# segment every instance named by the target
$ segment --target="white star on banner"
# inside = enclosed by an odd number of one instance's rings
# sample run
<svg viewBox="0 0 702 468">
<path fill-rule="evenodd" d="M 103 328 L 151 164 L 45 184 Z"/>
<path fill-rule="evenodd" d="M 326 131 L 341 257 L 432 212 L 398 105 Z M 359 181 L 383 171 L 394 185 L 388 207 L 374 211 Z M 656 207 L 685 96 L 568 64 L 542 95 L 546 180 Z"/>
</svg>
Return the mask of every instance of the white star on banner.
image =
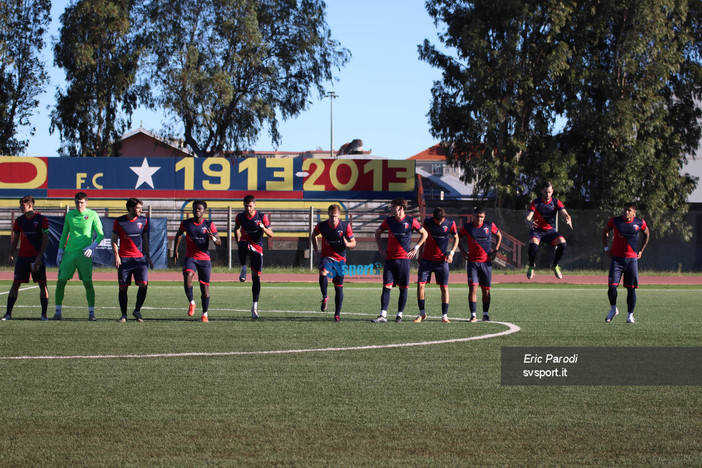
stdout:
<svg viewBox="0 0 702 468">
<path fill-rule="evenodd" d="M 138 175 L 138 178 L 134 188 L 136 189 L 140 187 L 144 183 L 148 184 L 151 188 L 155 188 L 153 182 L 152 177 L 154 173 L 158 171 L 161 167 L 150 167 L 145 157 L 142 164 L 140 167 L 130 167 L 131 170 Z"/>
</svg>

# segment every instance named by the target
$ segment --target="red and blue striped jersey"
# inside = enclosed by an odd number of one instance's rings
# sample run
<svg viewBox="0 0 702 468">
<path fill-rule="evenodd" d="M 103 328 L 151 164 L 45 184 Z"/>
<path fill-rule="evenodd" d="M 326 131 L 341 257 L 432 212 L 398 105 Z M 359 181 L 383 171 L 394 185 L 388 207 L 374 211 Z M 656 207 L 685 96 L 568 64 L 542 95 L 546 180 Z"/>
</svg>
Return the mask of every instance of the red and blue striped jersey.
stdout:
<svg viewBox="0 0 702 468">
<path fill-rule="evenodd" d="M 261 225 L 267 228 L 271 225 L 268 216 L 257 210 L 251 218 L 249 218 L 246 212 L 242 212 L 237 215 L 235 219 L 235 230 L 241 228 L 241 241 L 245 241 L 249 244 L 249 248 L 257 252 L 262 253 L 263 251 L 263 230 L 261 229 Z"/>
<path fill-rule="evenodd" d="M 346 261 L 346 250 L 343 238 L 350 240 L 354 237 L 350 223 L 339 220 L 336 226 L 331 226 L 328 221 L 318 223 L 314 228 L 313 235 L 322 235 L 322 240 L 321 255 L 339 261 Z"/>
<path fill-rule="evenodd" d="M 197 225 L 194 218 L 190 218 L 181 222 L 179 230 L 185 231 L 186 239 L 186 256 L 198 260 L 211 260 L 209 253 L 209 237 L 207 232 L 208 228 L 213 234 L 218 232 L 215 224 L 211 221 L 204 219 Z"/>
<path fill-rule="evenodd" d="M 33 211 L 33 216 L 29 219 L 26 213 L 16 218 L 13 224 L 12 230 L 16 233 L 20 235 L 20 248 L 18 254 L 21 257 L 29 257 L 36 256 L 40 250 L 44 232 L 48 232 L 49 226 L 47 217 Z"/>
<path fill-rule="evenodd" d="M 500 231 L 495 224 L 489 221 L 485 221 L 482 225 L 478 226 L 471 222 L 464 225 L 460 230 L 459 235 L 467 237 L 468 243 L 469 261 L 479 263 L 487 262 L 491 253 L 492 241 L 492 235 L 496 234 Z"/>
<path fill-rule="evenodd" d="M 611 252 L 613 256 L 627 258 L 638 258 L 637 248 L 639 232 L 647 230 L 647 223 L 642 219 L 636 217 L 630 222 L 626 221 L 623 216 L 611 218 L 606 226 L 614 230 L 613 242 Z"/>
<path fill-rule="evenodd" d="M 422 258 L 432 261 L 445 261 L 448 255 L 449 245 L 449 241 L 457 232 L 457 228 L 455 222 L 448 218 L 444 218 L 441 223 L 437 223 L 434 217 L 430 216 L 425 219 L 423 225 L 428 234 L 425 244 Z"/>
<path fill-rule="evenodd" d="M 394 216 L 390 216 L 385 219 L 380 226 L 380 229 L 388 231 L 388 239 L 386 259 L 402 259 L 407 258 L 407 255 L 411 248 L 411 238 L 413 230 L 419 231 L 422 227 L 418 220 L 407 215 L 398 221 Z"/>
<path fill-rule="evenodd" d="M 120 257 L 140 258 L 143 257 L 143 238 L 149 235 L 150 227 L 147 217 L 139 216 L 130 220 L 127 214 L 115 219 L 113 226 L 113 232 L 118 234 L 120 243 L 118 252 Z"/>
<path fill-rule="evenodd" d="M 555 228 L 557 212 L 565 208 L 564 204 L 559 200 L 552 197 L 550 200 L 544 200 L 543 197 L 539 197 L 531 202 L 528 211 L 534 212 L 534 216 L 533 220 L 535 224 L 534 227 L 535 230 L 545 231 L 550 230 Z"/>
</svg>

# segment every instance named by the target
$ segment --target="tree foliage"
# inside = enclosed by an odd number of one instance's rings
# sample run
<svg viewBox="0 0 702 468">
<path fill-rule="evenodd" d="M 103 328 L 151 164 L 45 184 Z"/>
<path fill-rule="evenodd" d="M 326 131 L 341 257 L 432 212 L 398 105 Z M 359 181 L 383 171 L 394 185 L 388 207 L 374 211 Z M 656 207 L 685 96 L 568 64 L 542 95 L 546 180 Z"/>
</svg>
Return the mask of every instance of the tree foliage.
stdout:
<svg viewBox="0 0 702 468">
<path fill-rule="evenodd" d="M 315 88 L 321 97 L 324 91 L 321 84 L 333 79 L 333 69 L 344 66 L 350 54 L 333 39 L 325 20 L 325 4 L 319 0 L 184 0 L 175 3 L 165 0 L 150 0 L 145 3 L 144 12 L 150 46 L 148 74 L 157 91 L 156 102 L 174 116 L 182 127 L 186 144 L 199 156 L 219 155 L 228 150 L 243 150 L 255 142 L 264 126 L 268 125 L 273 144 L 279 144 L 278 120 L 295 116 L 308 107 L 310 94 Z"/>
<path fill-rule="evenodd" d="M 529 0 L 477 1 L 429 0 L 426 7 L 436 23 L 447 26 L 440 38 L 448 51 L 443 51 L 426 41 L 420 48 L 420 57 L 443 70 L 443 80 L 434 84 L 430 119 L 433 134 L 450 145 L 453 162 L 463 167 L 465 180 L 474 181 L 481 192 L 495 191 L 501 206 L 521 207 L 532 196 L 539 181 L 549 178 L 572 207 L 591 207 L 618 211 L 626 201 L 636 200 L 662 232 L 677 229 L 687 209 L 686 198 L 694 189 L 697 180 L 679 173 L 688 155 L 696 150 L 700 137 L 699 110 L 695 103 L 702 96 L 700 0 Z M 483 145 L 485 152 L 472 151 L 476 143 Z M 557 116 L 565 122 L 564 128 L 556 128 Z"/>
<path fill-rule="evenodd" d="M 34 131 L 29 119 L 39 103 L 37 98 L 47 80 L 47 76 L 44 65 L 40 60 L 39 55 L 45 44 L 44 40 L 46 29 L 50 21 L 50 12 L 51 4 L 49 0 L 1 0 L 0 5 L 0 154 L 12 155 L 22 153 L 28 145 L 29 141 L 18 139 L 18 133 L 21 127 L 29 127 L 29 136 L 33 135 Z"/>
<path fill-rule="evenodd" d="M 113 142 L 118 141 L 130 123 L 131 114 L 138 104 L 144 89 L 136 84 L 136 76 L 142 48 L 132 33 L 130 13 L 133 6 L 131 0 L 80 0 L 69 5 L 61 17 L 60 38 L 54 49 L 56 65 L 64 69 L 66 74 L 67 89 L 58 91 L 56 96 L 57 104 L 51 115 L 51 130 L 58 130 L 63 144 L 60 153 L 67 156 L 116 156 L 120 148 Z"/>
</svg>

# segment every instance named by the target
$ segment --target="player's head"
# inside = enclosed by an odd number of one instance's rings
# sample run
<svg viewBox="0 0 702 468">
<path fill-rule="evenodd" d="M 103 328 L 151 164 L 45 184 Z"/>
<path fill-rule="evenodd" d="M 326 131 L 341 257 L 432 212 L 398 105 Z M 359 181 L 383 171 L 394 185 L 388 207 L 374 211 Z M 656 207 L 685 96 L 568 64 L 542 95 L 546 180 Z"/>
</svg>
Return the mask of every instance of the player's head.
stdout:
<svg viewBox="0 0 702 468">
<path fill-rule="evenodd" d="M 636 215 L 637 207 L 635 203 L 633 202 L 629 202 L 624 205 L 624 217 L 627 221 L 631 221 Z"/>
<path fill-rule="evenodd" d="M 87 206 L 88 199 L 88 195 L 84 192 L 79 192 L 75 194 L 74 200 L 76 208 L 79 212 L 83 212 Z"/>
<path fill-rule="evenodd" d="M 436 207 L 433 211 L 433 217 L 436 221 L 440 222 L 444 220 L 446 216 L 445 211 L 444 209 L 440 207 Z"/>
<path fill-rule="evenodd" d="M 249 205 L 247 204 L 254 203 L 255 205 L 256 198 L 252 195 L 248 195 L 244 197 L 243 202 L 244 206 Z"/>
<path fill-rule="evenodd" d="M 333 204 L 328 207 L 328 212 L 329 218 L 335 222 L 339 219 L 341 211 L 341 207 L 337 204 Z"/>
<path fill-rule="evenodd" d="M 140 199 L 132 197 L 127 200 L 126 205 L 127 210 L 131 216 L 140 216 L 141 210 L 143 203 Z"/>
<path fill-rule="evenodd" d="M 485 219 L 486 215 L 485 209 L 481 206 L 477 206 L 474 210 L 474 223 L 477 227 L 478 226 L 482 225 Z"/>
<path fill-rule="evenodd" d="M 246 212 L 249 216 L 253 216 L 256 210 L 256 200 L 254 196 L 252 195 L 248 195 L 244 197 L 243 202 L 244 207 Z"/>
<path fill-rule="evenodd" d="M 550 181 L 546 181 L 542 183 L 541 188 L 541 192 L 542 194 L 547 200 L 550 199 L 554 191 L 553 186 L 553 185 Z"/>
<path fill-rule="evenodd" d="M 35 204 L 35 200 L 34 199 L 31 195 L 28 195 L 21 198 L 19 202 L 22 213 L 27 213 L 25 212 L 33 211 L 33 208 Z"/>
<path fill-rule="evenodd" d="M 192 210 L 194 217 L 198 218 L 199 219 L 203 217 L 204 217 L 205 210 L 207 209 L 207 203 L 203 200 L 194 200 L 192 204 Z"/>
<path fill-rule="evenodd" d="M 390 205 L 391 214 L 398 219 L 402 218 L 407 207 L 407 201 L 402 198 L 397 198 L 392 200 Z"/>
</svg>

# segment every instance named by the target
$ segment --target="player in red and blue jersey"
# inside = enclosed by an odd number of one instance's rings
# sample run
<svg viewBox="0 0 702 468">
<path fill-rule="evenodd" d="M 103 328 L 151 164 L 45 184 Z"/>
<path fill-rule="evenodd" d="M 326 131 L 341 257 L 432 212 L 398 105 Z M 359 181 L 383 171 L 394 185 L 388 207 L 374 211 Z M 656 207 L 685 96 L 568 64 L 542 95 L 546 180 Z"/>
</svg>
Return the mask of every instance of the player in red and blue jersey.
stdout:
<svg viewBox="0 0 702 468">
<path fill-rule="evenodd" d="M 326 312 L 328 303 L 328 278 L 331 277 L 334 285 L 335 293 L 335 311 L 334 318 L 336 322 L 340 322 L 340 313 L 343 301 L 343 285 L 344 277 L 343 268 L 346 262 L 346 249 L 356 247 L 356 242 L 351 226 L 348 222 L 340 220 L 340 206 L 336 204 L 331 204 L 328 209 L 329 220 L 318 223 L 315 227 L 312 234 L 312 245 L 315 252 L 319 250 L 317 242 L 317 236 L 322 235 L 321 254 L 319 268 L 319 282 L 322 295 L 321 311 Z"/>
<path fill-rule="evenodd" d="M 245 211 L 236 215 L 234 234 L 238 247 L 239 258 L 241 266 L 240 281 L 244 282 L 246 278 L 246 258 L 249 257 L 252 271 L 252 300 L 251 315 L 254 320 L 258 318 L 258 302 L 261 288 L 260 279 L 263 263 L 263 234 L 273 238 L 273 232 L 270 227 L 271 223 L 267 215 L 257 210 L 255 196 L 247 195 L 243 200 Z"/>
<path fill-rule="evenodd" d="M 536 256 L 541 240 L 555 247 L 554 255 L 551 267 L 557 279 L 562 279 L 562 273 L 558 264 L 565 252 L 566 240 L 555 228 L 557 215 L 559 211 L 568 225 L 573 230 L 572 220 L 561 201 L 552 197 L 554 190 L 551 182 L 543 182 L 542 187 L 542 196 L 532 201 L 529 207 L 525 221 L 530 227 L 528 252 L 529 262 L 527 273 L 527 278 L 532 279 L 534 275 Z"/>
<path fill-rule="evenodd" d="M 638 285 L 638 261 L 647 245 L 650 238 L 650 232 L 645 221 L 640 218 L 636 217 L 636 206 L 634 202 L 625 204 L 623 216 L 612 217 L 602 231 L 602 240 L 604 251 L 611 259 L 608 281 L 608 296 L 611 308 L 605 320 L 608 324 L 619 313 L 616 306 L 617 296 L 617 288 L 623 276 L 623 284 L 627 291 L 627 304 L 628 312 L 627 323 L 636 323 L 633 315 L 636 304 L 636 289 Z M 614 231 L 613 239 L 611 248 L 608 247 L 608 237 L 611 230 Z M 639 233 L 643 234 L 643 242 L 639 248 L 638 244 Z"/>
<path fill-rule="evenodd" d="M 176 265 L 179 257 L 178 249 L 184 233 L 186 240 L 186 255 L 183 267 L 184 286 L 186 296 L 189 301 L 188 316 L 194 316 L 196 305 L 194 300 L 192 283 L 195 272 L 197 271 L 200 287 L 203 312 L 201 318 L 201 322 L 208 322 L 209 292 L 209 287 L 211 271 L 211 258 L 209 252 L 209 243 L 212 242 L 218 246 L 222 244 L 214 223 L 203 218 L 208 205 L 202 200 L 194 200 L 192 207 L 193 217 L 182 221 L 176 235 L 173 257 Z"/>
<path fill-rule="evenodd" d="M 148 282 L 148 269 L 153 267 L 149 251 L 149 239 L 150 227 L 148 218 L 141 216 L 143 202 L 136 198 L 129 198 L 126 203 L 127 214 L 116 218 L 113 225 L 112 244 L 114 256 L 114 264 L 118 271 L 118 300 L 121 312 L 120 322 L 127 322 L 127 313 L 128 297 L 127 292 L 133 276 L 138 289 L 133 315 L 137 322 L 143 322 L 141 310 L 147 294 Z"/>
<path fill-rule="evenodd" d="M 427 217 L 424 221 L 423 226 L 428 235 L 425 243 L 422 248 L 418 274 L 417 295 L 419 314 L 414 322 L 419 323 L 427 318 L 425 310 L 425 284 L 430 281 L 433 272 L 435 279 L 440 288 L 441 294 L 442 322 L 451 323 L 448 318 L 449 298 L 448 284 L 449 278 L 449 266 L 453 261 L 453 257 L 459 242 L 458 232 L 454 221 L 446 217 L 444 209 L 437 206 L 433 212 L 433 216 Z M 453 238 L 452 245 L 449 249 L 449 242 Z"/>
<path fill-rule="evenodd" d="M 416 256 L 419 249 L 427 238 L 427 232 L 415 218 L 409 216 L 405 213 L 407 205 L 406 200 L 399 198 L 391 201 L 391 216 L 387 217 L 377 229 L 375 233 L 375 238 L 380 256 L 385 259 L 383 274 L 383 289 L 381 297 L 381 313 L 377 318 L 370 320 L 374 323 L 382 323 L 387 322 L 387 311 L 390 299 L 391 288 L 397 284 L 400 293 L 398 303 L 398 310 L 395 321 L 401 323 L 405 304 L 406 306 L 409 283 L 410 265 L 410 260 Z M 418 231 L 421 236 L 416 245 L 412 249 L 411 240 L 413 231 Z M 383 247 L 381 240 L 381 236 L 384 231 L 388 231 L 387 248 Z"/>
<path fill-rule="evenodd" d="M 489 310 L 491 299 L 491 284 L 492 266 L 491 261 L 496 258 L 502 239 L 502 234 L 494 223 L 486 220 L 485 210 L 481 207 L 475 207 L 473 221 L 464 225 L 459 232 L 461 236 L 466 237 L 468 247 L 467 251 L 460 243 L 459 247 L 467 262 L 467 274 L 469 290 L 469 307 L 471 314 L 470 322 L 477 322 L 477 287 L 480 286 L 482 293 L 483 321 L 489 321 Z M 492 249 L 492 236 L 496 237 L 496 246 Z"/>
<path fill-rule="evenodd" d="M 31 196 L 25 196 L 19 202 L 22 215 L 15 219 L 12 228 L 11 243 L 9 259 L 10 264 L 13 260 L 13 253 L 19 242 L 20 248 L 15 266 L 13 283 L 8 294 L 7 305 L 7 311 L 1 320 L 8 320 L 12 318 L 11 314 L 18 295 L 20 284 L 29 282 L 30 274 L 34 282 L 39 284 L 41 312 L 41 320 L 47 320 L 48 293 L 45 264 L 43 260 L 44 253 L 48 245 L 48 239 L 49 225 L 46 217 L 34 211 L 35 199 Z"/>
</svg>

